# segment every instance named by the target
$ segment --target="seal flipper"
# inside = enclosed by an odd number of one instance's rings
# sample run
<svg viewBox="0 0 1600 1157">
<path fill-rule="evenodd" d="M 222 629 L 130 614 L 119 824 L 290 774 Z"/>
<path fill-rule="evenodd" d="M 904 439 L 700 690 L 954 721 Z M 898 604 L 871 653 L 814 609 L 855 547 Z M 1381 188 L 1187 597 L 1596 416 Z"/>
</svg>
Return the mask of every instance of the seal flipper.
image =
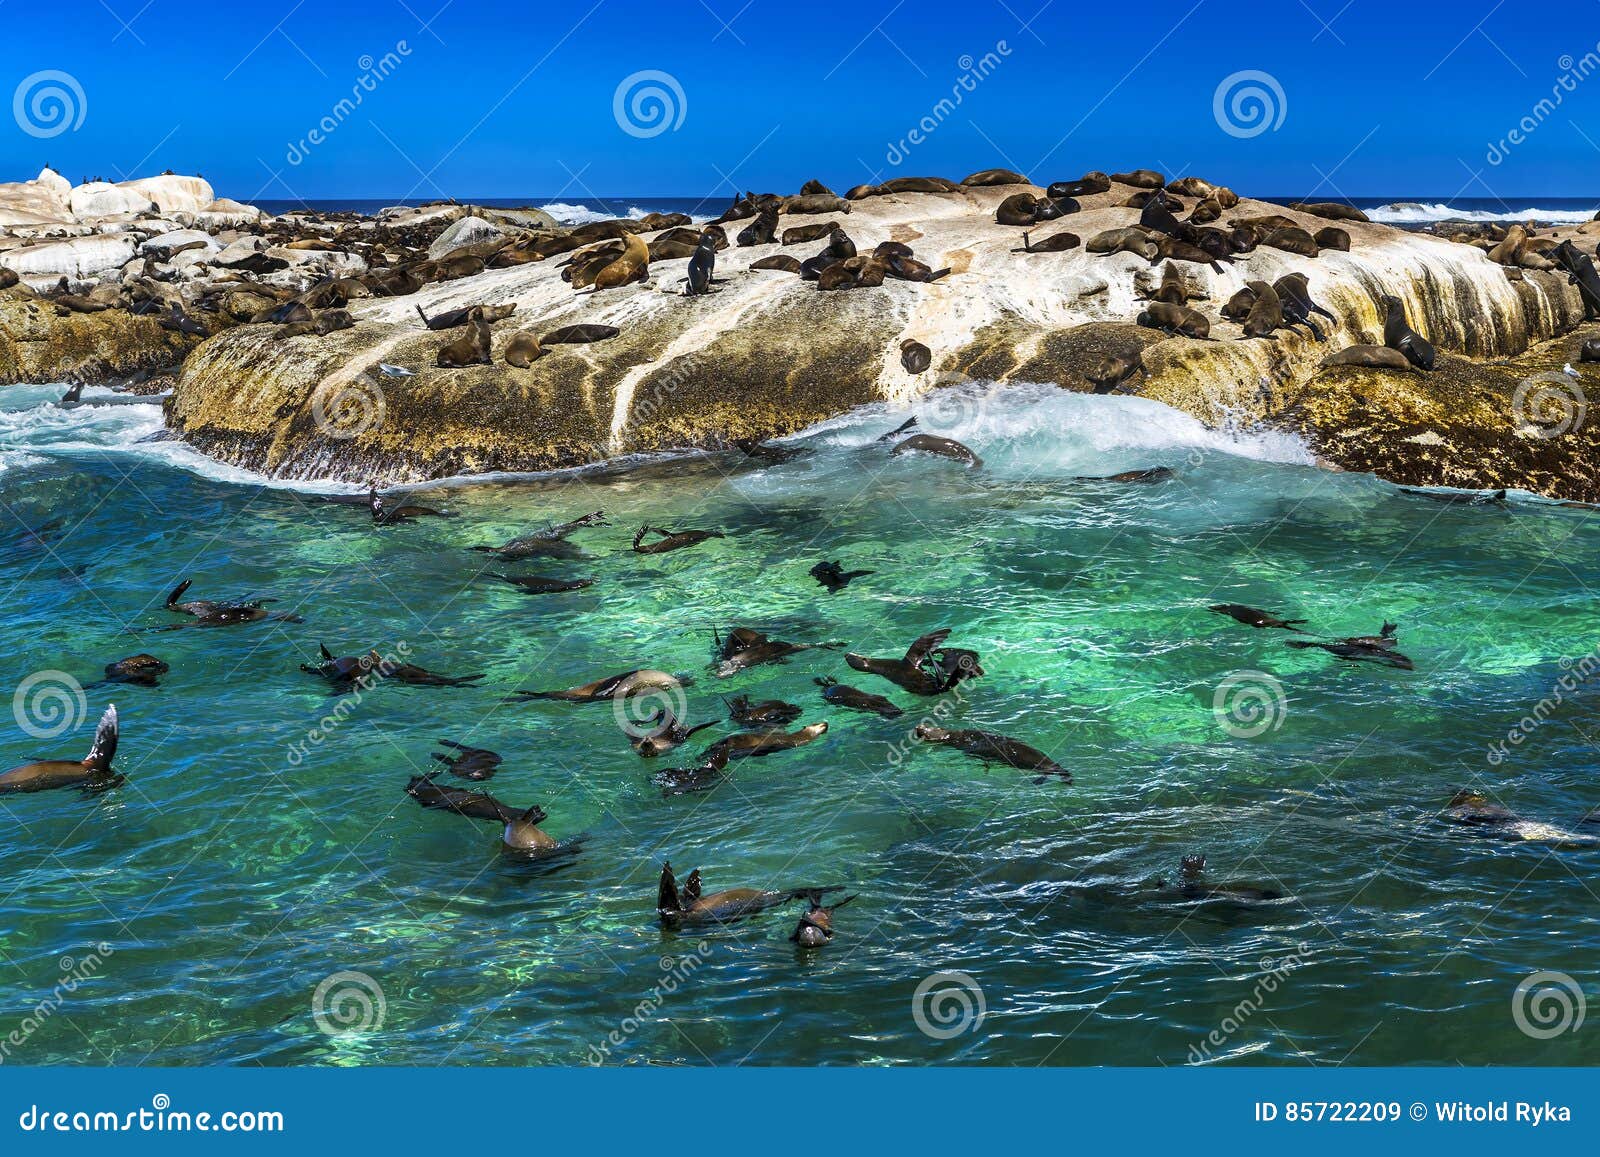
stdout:
<svg viewBox="0 0 1600 1157">
<path fill-rule="evenodd" d="M 913 415 L 895 429 L 880 436 L 876 441 L 880 443 L 889 441 L 918 425 L 918 417 Z"/>
<path fill-rule="evenodd" d="M 90 750 L 82 762 L 90 773 L 91 781 L 97 782 L 112 778 L 111 765 L 117 749 L 119 736 L 118 714 L 115 705 L 111 703 L 100 720 Z"/>
<path fill-rule="evenodd" d="M 678 913 L 684 910 L 670 862 L 664 862 L 658 888 L 657 911 L 664 915 Z"/>
<path fill-rule="evenodd" d="M 177 601 L 191 585 L 192 580 L 186 579 L 181 581 L 173 591 L 169 595 L 166 600 L 165 605 L 169 608 L 173 607 Z"/>
</svg>

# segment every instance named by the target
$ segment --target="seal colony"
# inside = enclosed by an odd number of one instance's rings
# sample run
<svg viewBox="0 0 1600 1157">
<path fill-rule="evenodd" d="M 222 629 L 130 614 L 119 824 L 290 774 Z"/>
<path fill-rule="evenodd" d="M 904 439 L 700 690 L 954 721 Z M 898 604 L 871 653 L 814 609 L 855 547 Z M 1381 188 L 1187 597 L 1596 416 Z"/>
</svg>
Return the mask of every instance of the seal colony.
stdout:
<svg viewBox="0 0 1600 1157">
<path fill-rule="evenodd" d="M 593 463 L 619 454 L 756 443 L 868 402 L 904 403 L 953 380 L 1043 382 L 1078 391 L 1138 393 L 1201 419 L 1273 423 L 1304 435 L 1327 462 L 1413 485 L 1524 489 L 1571 500 L 1600 500 L 1600 485 L 1585 464 L 1600 450 L 1588 425 L 1551 431 L 1557 417 L 1514 405 L 1526 378 L 1594 364 L 1580 352 L 1600 312 L 1599 223 L 1550 230 L 1516 226 L 1404 233 L 1338 203 L 1279 205 L 1243 198 L 1216 182 L 1149 171 L 1031 176 L 993 168 L 963 180 L 908 176 L 838 194 L 818 180 L 792 194 L 744 192 L 706 226 L 674 213 L 561 228 L 540 212 L 438 204 L 361 216 L 302 212 L 276 217 L 213 207 L 209 185 L 184 200 L 130 197 L 115 217 L 4 216 L 6 202 L 38 208 L 66 184 L 53 173 L 0 189 L 0 264 L 16 281 L 0 291 L 0 380 L 102 379 L 180 362 L 167 420 L 202 452 L 279 477 L 413 480 L 489 470 L 541 470 Z M 329 430 L 328 403 L 366 402 L 380 419 Z"/>
</svg>

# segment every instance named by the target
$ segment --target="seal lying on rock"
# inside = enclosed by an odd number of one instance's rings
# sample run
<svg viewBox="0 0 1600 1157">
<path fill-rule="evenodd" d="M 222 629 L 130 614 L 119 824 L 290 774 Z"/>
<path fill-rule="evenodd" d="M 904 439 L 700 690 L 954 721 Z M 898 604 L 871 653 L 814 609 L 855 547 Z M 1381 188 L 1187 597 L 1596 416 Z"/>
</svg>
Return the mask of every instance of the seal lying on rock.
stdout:
<svg viewBox="0 0 1600 1157">
<path fill-rule="evenodd" d="M 517 307 L 516 302 L 497 306 L 475 305 L 446 311 L 429 317 L 419 303 L 414 308 L 429 331 L 441 331 L 462 326 L 474 321 L 480 321 L 491 324 L 510 316 Z"/>
<path fill-rule="evenodd" d="M 436 364 L 441 368 L 460 368 L 473 365 L 486 365 L 492 362 L 491 351 L 492 331 L 487 323 L 475 319 L 468 322 L 468 332 L 463 336 L 441 347 L 436 356 Z"/>
<path fill-rule="evenodd" d="M 616 337 L 621 332 L 617 326 L 589 323 L 560 327 L 545 334 L 540 339 L 541 344 L 545 346 L 560 344 L 588 344 Z"/>
<path fill-rule="evenodd" d="M 64 787 L 75 787 L 87 793 L 109 790 L 123 784 L 124 776 L 113 772 L 112 765 L 119 739 L 118 715 L 114 705 L 110 705 L 100 719 L 89 753 L 80 761 L 54 760 L 36 761 L 13 768 L 0 774 L 0 794 L 28 793 Z"/>
<path fill-rule="evenodd" d="M 1346 348 L 1323 359 L 1319 364 L 1319 368 L 1325 369 L 1341 366 L 1387 369 L 1408 372 L 1419 372 L 1412 364 L 1409 358 L 1401 351 L 1384 346 L 1358 344 Z"/>
<path fill-rule="evenodd" d="M 900 346 L 902 367 L 909 373 L 918 374 L 925 372 L 931 365 L 932 354 L 927 346 L 910 338 L 903 340 Z"/>
<path fill-rule="evenodd" d="M 1199 340 L 1209 339 L 1209 320 L 1202 314 L 1190 308 L 1163 302 L 1152 302 L 1147 309 L 1137 316 L 1136 323 L 1142 327 L 1162 330 L 1172 336 L 1180 335 Z"/>
<path fill-rule="evenodd" d="M 796 899 L 816 899 L 827 893 L 843 890 L 838 886 L 819 888 L 812 887 L 772 891 L 737 887 L 703 896 L 699 869 L 692 872 L 680 891 L 669 862 L 664 863 L 658 887 L 657 912 L 663 925 L 670 928 L 685 924 L 729 922 Z"/>
<path fill-rule="evenodd" d="M 1036 784 L 1044 784 L 1052 774 L 1068 784 L 1073 782 L 1072 774 L 1040 751 L 1022 742 L 997 733 L 979 730 L 947 730 L 925 722 L 914 727 L 913 736 L 920 741 L 952 747 L 985 762 L 1000 762 L 1016 768 L 1040 773 L 1032 780 Z"/>
<path fill-rule="evenodd" d="M 1430 372 L 1435 366 L 1435 348 L 1411 328 L 1407 321 L 1404 306 L 1398 297 L 1387 295 L 1380 300 L 1386 311 L 1384 330 L 1384 345 L 1399 350 L 1416 368 Z"/>
</svg>

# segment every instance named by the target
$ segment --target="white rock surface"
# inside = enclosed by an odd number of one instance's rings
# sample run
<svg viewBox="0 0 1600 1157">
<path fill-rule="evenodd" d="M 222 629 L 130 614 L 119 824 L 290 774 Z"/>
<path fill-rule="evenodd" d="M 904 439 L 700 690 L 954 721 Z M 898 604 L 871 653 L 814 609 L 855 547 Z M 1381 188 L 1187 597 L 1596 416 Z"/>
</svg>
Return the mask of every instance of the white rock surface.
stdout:
<svg viewBox="0 0 1600 1157">
<path fill-rule="evenodd" d="M 126 236 L 109 236 L 99 235 L 12 249 L 5 254 L 4 264 L 25 277 L 59 276 L 63 274 L 75 278 L 90 277 L 103 271 L 120 267 L 132 258 L 134 251 L 133 240 Z"/>
<path fill-rule="evenodd" d="M 446 228 L 430 246 L 428 253 L 430 259 L 437 260 L 461 247 L 504 237 L 503 230 L 477 216 L 466 216 Z"/>
</svg>

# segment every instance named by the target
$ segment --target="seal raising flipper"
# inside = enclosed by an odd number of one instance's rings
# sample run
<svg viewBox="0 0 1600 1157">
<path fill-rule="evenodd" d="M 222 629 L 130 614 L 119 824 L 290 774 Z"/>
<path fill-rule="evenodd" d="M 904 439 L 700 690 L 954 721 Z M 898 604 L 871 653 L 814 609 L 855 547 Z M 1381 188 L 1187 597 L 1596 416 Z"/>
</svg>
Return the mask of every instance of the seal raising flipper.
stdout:
<svg viewBox="0 0 1600 1157">
<path fill-rule="evenodd" d="M 875 440 L 879 443 L 884 443 L 892 440 L 908 430 L 915 428 L 918 424 L 918 418 L 913 415 L 896 428 L 880 436 Z"/>
<path fill-rule="evenodd" d="M 670 704 L 664 704 L 647 726 L 651 728 L 649 732 L 631 739 L 630 745 L 641 757 L 652 758 L 680 746 L 696 733 L 716 725 L 720 720 L 713 720 L 690 727 L 681 722 L 672 711 Z"/>
<path fill-rule="evenodd" d="M 832 924 L 833 913 L 858 897 L 854 894 L 843 899 L 831 906 L 823 906 L 821 892 L 809 894 L 810 907 L 801 917 L 790 939 L 802 948 L 819 948 L 830 942 L 834 935 Z"/>
<path fill-rule="evenodd" d="M 669 862 L 664 864 L 658 887 L 657 912 L 664 926 L 672 927 L 688 923 L 711 923 L 732 921 L 796 899 L 809 899 L 816 903 L 824 894 L 842 890 L 841 886 L 790 889 L 773 891 L 739 888 L 703 895 L 699 870 L 694 870 L 680 890 Z"/>
<path fill-rule="evenodd" d="M 89 753 L 80 761 L 52 760 L 38 761 L 17 767 L 0 774 L 0 794 L 27 793 L 63 787 L 76 787 L 85 792 L 98 792 L 115 788 L 124 782 L 124 777 L 112 771 L 112 763 L 118 746 L 119 726 L 115 704 L 109 706 L 99 722 Z"/>
<path fill-rule="evenodd" d="M 218 602 L 205 600 L 178 601 L 191 585 L 191 580 L 185 579 L 167 596 L 165 607 L 170 611 L 195 617 L 199 626 L 223 626 L 257 621 L 271 617 L 290 622 L 301 622 L 298 616 L 283 615 L 271 616 L 265 608 L 266 604 L 275 600 L 262 599 L 258 600 Z"/>
<path fill-rule="evenodd" d="M 673 532 L 646 525 L 635 534 L 632 546 L 633 552 L 641 554 L 659 554 L 693 546 L 712 538 L 725 538 L 724 532 L 713 530 L 696 530 Z M 654 534 L 659 536 L 656 541 L 647 544 L 642 541 L 647 534 Z"/>
<path fill-rule="evenodd" d="M 852 653 L 845 655 L 846 663 L 853 669 L 881 676 L 916 694 L 932 696 L 948 691 L 962 681 L 980 676 L 983 672 L 976 653 L 962 649 L 939 649 L 952 630 L 944 628 L 919 637 L 901 659 L 867 657 Z"/>
<path fill-rule="evenodd" d="M 541 830 L 538 826 L 549 816 L 538 804 L 524 809 L 511 808 L 487 793 L 435 783 L 439 769 L 412 777 L 404 790 L 424 808 L 449 811 L 464 817 L 503 824 L 501 843 L 503 850 L 529 856 L 542 856 L 571 849 Z"/>
<path fill-rule="evenodd" d="M 725 638 L 714 630 L 714 641 L 719 662 L 714 673 L 720 678 L 726 678 L 748 668 L 763 664 L 781 661 L 796 653 L 830 644 L 795 644 L 770 638 L 762 632 L 749 628 L 740 627 L 730 630 Z"/>
</svg>

